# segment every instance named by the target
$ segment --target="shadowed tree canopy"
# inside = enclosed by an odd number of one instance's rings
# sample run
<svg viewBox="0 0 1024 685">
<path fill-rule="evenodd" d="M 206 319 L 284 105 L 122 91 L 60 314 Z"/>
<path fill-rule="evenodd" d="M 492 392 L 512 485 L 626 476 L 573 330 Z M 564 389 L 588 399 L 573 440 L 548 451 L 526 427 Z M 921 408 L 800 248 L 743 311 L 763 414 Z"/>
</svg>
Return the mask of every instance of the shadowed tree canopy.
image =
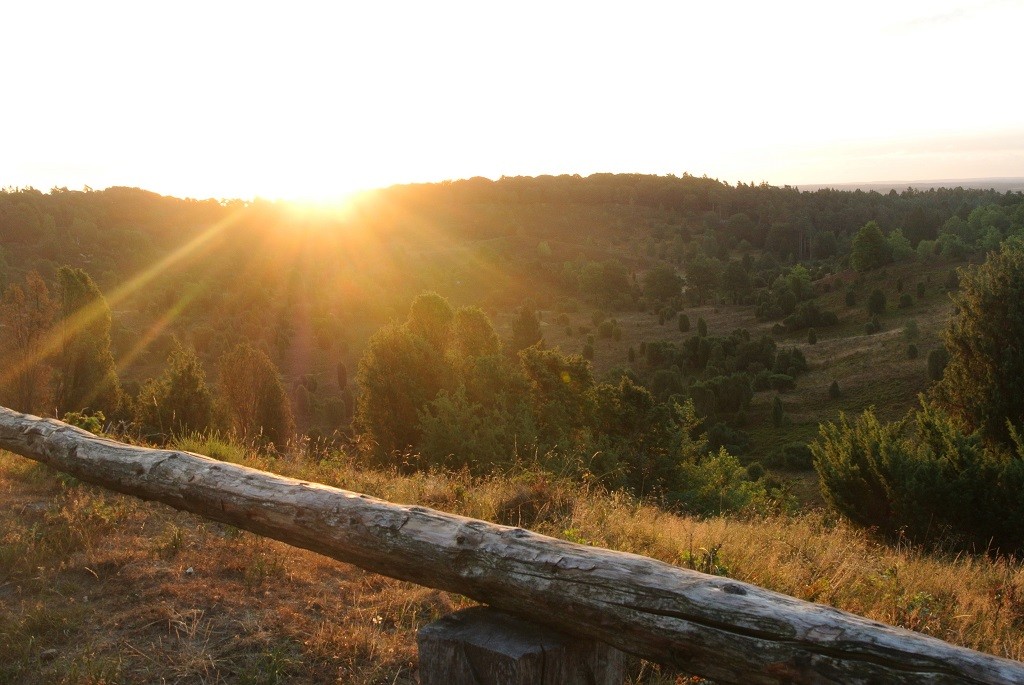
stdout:
<svg viewBox="0 0 1024 685">
<path fill-rule="evenodd" d="M 263 351 L 243 342 L 221 357 L 219 365 L 221 395 L 234 432 L 244 439 L 282 445 L 293 435 L 294 425 L 289 402 L 277 369 L 273 362 Z"/>
<path fill-rule="evenodd" d="M 57 276 L 61 322 L 61 346 L 58 356 L 58 381 L 55 401 L 59 415 L 71 411 L 100 410 L 110 415 L 116 411 L 120 402 L 120 387 L 111 350 L 111 311 L 105 299 L 89 275 L 84 270 L 64 266 L 58 270 Z"/>
<path fill-rule="evenodd" d="M 427 292 L 418 296 L 412 303 L 406 323 L 406 326 L 410 332 L 421 337 L 433 347 L 439 351 L 445 347 L 454 316 L 451 306 L 445 298 L 435 292 Z"/>
<path fill-rule="evenodd" d="M 167 366 L 161 378 L 152 380 L 145 384 L 139 394 L 137 406 L 140 421 L 145 430 L 157 432 L 165 437 L 196 431 L 201 432 L 210 428 L 213 417 L 213 402 L 204 371 L 193 349 L 184 347 L 176 340 L 167 362 Z"/>
<path fill-rule="evenodd" d="M 519 351 L 537 344 L 543 340 L 543 336 L 539 319 L 532 302 L 527 302 L 517 309 L 512 321 L 512 337 L 510 345 L 513 352 Z"/>
<path fill-rule="evenodd" d="M 853 238 L 850 257 L 850 265 L 857 271 L 864 272 L 881 266 L 890 261 L 889 244 L 878 225 L 875 221 L 868 221 Z"/>
<path fill-rule="evenodd" d="M 500 342 L 497 334 L 487 315 L 478 307 L 463 307 L 455 312 L 449 339 L 449 350 L 456 358 L 461 359 L 493 355 L 500 352 Z"/>
<path fill-rule="evenodd" d="M 46 334 L 50 331 L 56 311 L 56 302 L 52 299 L 45 283 L 36 271 L 31 271 L 26 277 L 24 289 L 20 284 L 11 284 L 6 290 L 0 303 L 0 349 L 5 359 L 2 390 L 4 399 L 11 406 L 29 413 L 42 414 L 46 411 L 52 411 L 52 407 L 47 407 L 52 369 L 44 343 Z"/>
<path fill-rule="evenodd" d="M 643 277 L 643 292 L 646 297 L 655 301 L 662 301 L 679 295 L 682 284 L 682 280 L 670 264 L 662 263 L 651 268 Z"/>
<path fill-rule="evenodd" d="M 418 412 L 437 395 L 445 379 L 446 371 L 441 353 L 422 336 L 410 331 L 408 327 L 390 326 L 380 330 L 371 337 L 358 367 L 357 380 L 360 391 L 357 403 L 357 422 L 364 436 L 369 439 L 378 458 L 385 458 L 396 450 L 403 450 L 419 445 L 421 435 Z"/>
</svg>

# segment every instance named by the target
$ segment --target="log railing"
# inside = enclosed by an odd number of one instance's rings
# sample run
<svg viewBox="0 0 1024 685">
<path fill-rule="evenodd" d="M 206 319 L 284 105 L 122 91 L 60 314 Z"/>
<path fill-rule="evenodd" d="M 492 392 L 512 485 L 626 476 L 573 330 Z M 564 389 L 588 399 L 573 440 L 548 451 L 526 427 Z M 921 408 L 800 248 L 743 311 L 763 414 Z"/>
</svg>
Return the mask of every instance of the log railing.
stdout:
<svg viewBox="0 0 1024 685">
<path fill-rule="evenodd" d="M 369 496 L 281 476 L 184 452 L 136 447 L 99 437 L 52 419 L 43 419 L 0 408 L 0 447 L 103 487 L 192 512 L 397 579 L 458 593 L 532 621 L 607 643 L 624 651 L 718 681 L 733 683 L 1024 683 L 1023 663 L 968 650 L 927 636 L 725 578 L 701 574 L 642 556 L 580 545 L 513 528 L 415 506 L 396 505 Z"/>
</svg>

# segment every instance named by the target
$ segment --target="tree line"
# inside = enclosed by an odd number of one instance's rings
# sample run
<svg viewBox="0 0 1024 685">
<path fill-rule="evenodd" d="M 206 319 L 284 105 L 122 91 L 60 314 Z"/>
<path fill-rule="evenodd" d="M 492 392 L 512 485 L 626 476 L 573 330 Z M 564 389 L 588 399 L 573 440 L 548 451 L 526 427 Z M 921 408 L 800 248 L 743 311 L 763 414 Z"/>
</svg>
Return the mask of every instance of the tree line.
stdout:
<svg viewBox="0 0 1024 685">
<path fill-rule="evenodd" d="M 290 405 L 276 367 L 264 351 L 242 343 L 221 357 L 217 365 L 219 372 L 215 391 L 207 383 L 204 369 L 193 350 L 176 341 L 161 376 L 146 381 L 134 396 L 122 387 L 111 349 L 111 311 L 103 295 L 85 270 L 61 266 L 52 290 L 37 272 L 29 272 L 23 283 L 10 283 L 0 300 L 0 344 L 5 360 L 0 383 L 0 400 L 7 406 L 31 413 L 91 421 L 92 425 L 118 424 L 122 431 L 135 432 L 156 443 L 191 432 L 206 432 L 223 426 L 242 439 L 281 444 L 292 438 L 294 427 Z"/>
</svg>

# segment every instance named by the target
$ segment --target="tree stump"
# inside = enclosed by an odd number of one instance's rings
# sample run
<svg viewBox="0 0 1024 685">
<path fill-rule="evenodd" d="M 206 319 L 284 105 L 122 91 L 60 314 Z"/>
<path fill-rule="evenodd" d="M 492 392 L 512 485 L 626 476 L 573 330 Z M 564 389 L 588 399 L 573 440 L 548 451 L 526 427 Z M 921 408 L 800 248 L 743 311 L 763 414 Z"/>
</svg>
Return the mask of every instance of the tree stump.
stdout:
<svg viewBox="0 0 1024 685">
<path fill-rule="evenodd" d="M 604 643 L 563 633 L 525 621 L 489 607 L 477 606 L 451 614 L 420 629 L 418 636 L 420 685 L 621 685 L 624 679 L 624 654 Z"/>
</svg>

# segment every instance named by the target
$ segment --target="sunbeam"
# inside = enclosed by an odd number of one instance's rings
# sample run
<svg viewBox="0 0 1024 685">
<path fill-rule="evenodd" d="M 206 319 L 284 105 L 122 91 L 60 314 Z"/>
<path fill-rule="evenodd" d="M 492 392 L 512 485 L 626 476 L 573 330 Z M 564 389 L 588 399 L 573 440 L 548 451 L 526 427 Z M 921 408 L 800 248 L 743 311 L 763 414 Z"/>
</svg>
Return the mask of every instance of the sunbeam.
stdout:
<svg viewBox="0 0 1024 685">
<path fill-rule="evenodd" d="M 103 316 L 108 307 L 112 308 L 130 296 L 142 290 L 161 274 L 189 258 L 193 258 L 212 245 L 214 239 L 239 221 L 243 210 L 239 209 L 211 226 L 187 243 L 114 289 L 105 297 L 105 301 L 95 301 L 57 322 L 45 335 L 34 351 L 9 362 L 0 376 L 0 385 L 4 385 L 31 367 L 56 354 L 69 338 L 79 333 Z"/>
</svg>

